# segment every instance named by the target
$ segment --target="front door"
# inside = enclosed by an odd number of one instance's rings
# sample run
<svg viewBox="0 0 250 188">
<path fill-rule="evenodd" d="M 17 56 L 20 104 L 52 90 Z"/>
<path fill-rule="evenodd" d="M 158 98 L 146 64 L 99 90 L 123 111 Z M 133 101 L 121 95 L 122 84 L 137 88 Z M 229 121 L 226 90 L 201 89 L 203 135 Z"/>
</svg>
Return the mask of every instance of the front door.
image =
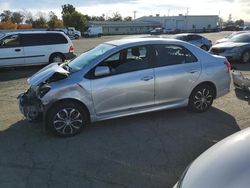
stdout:
<svg viewBox="0 0 250 188">
<path fill-rule="evenodd" d="M 130 110 L 148 106 L 154 104 L 154 73 L 152 68 L 150 65 L 148 49 L 146 46 L 141 46 L 125 49 L 120 52 L 115 54 L 99 64 L 98 66 L 108 66 L 111 71 L 110 75 L 102 77 L 95 77 L 91 80 L 92 94 L 95 110 L 97 115 L 102 115 L 112 113 L 117 113 Z"/>
<path fill-rule="evenodd" d="M 22 47 L 20 42 L 20 38 L 18 34 L 12 34 L 14 35 L 10 35 L 0 40 L 0 67 L 9 66 L 22 65 L 25 63 L 24 52 L 23 47 Z"/>
</svg>

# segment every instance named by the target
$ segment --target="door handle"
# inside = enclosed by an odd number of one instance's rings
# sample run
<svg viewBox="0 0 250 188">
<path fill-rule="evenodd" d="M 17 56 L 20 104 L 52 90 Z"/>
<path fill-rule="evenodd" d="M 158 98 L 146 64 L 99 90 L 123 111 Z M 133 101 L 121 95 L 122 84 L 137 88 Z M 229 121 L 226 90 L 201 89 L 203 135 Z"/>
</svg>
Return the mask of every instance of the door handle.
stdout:
<svg viewBox="0 0 250 188">
<path fill-rule="evenodd" d="M 197 70 L 189 70 L 191 71 L 187 71 L 192 74 L 193 74 L 199 71 Z"/>
<path fill-rule="evenodd" d="M 20 52 L 22 50 L 20 49 L 15 49 L 16 52 Z"/>
<path fill-rule="evenodd" d="M 149 81 L 149 80 L 153 79 L 153 76 L 144 76 L 141 80 L 145 81 Z"/>
</svg>

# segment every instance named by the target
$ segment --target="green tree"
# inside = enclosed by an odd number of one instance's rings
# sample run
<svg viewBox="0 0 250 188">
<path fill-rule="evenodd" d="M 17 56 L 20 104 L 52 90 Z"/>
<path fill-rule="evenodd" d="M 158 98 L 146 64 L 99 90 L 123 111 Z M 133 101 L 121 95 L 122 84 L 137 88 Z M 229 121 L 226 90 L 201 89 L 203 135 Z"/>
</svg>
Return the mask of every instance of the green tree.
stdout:
<svg viewBox="0 0 250 188">
<path fill-rule="evenodd" d="M 64 26 L 68 27 L 72 27 L 76 28 L 76 29 L 81 31 L 85 31 L 87 27 L 87 17 L 74 9 L 76 8 L 72 5 L 68 4 L 62 6 L 62 15 Z"/>
<path fill-rule="evenodd" d="M 235 23 L 236 26 L 244 26 L 244 20 L 240 19 L 241 20 L 236 20 Z"/>
<path fill-rule="evenodd" d="M 47 22 L 45 18 L 41 16 L 39 18 L 33 21 L 32 22 L 32 27 L 35 28 L 48 28 Z"/>
<path fill-rule="evenodd" d="M 1 22 L 6 22 L 11 21 L 12 12 L 9 10 L 4 10 L 3 13 L 0 14 Z"/>
<path fill-rule="evenodd" d="M 66 27 L 72 27 L 76 28 L 76 29 L 81 31 L 85 31 L 87 27 L 87 21 L 86 17 L 82 14 L 76 11 L 74 11 L 74 12 L 70 14 L 71 13 L 67 13 L 62 16 L 63 18 L 63 22 Z"/>
<path fill-rule="evenodd" d="M 11 22 L 14 23 L 19 24 L 23 22 L 24 16 L 24 15 L 19 12 L 13 12 L 10 19 L 11 19 Z"/>
<path fill-rule="evenodd" d="M 130 16 L 128 16 L 124 18 L 124 21 L 132 21 L 132 17 Z"/>
<path fill-rule="evenodd" d="M 64 4 L 66 5 L 62 5 L 62 10 L 61 14 L 63 15 L 68 13 L 71 14 L 76 11 L 74 6 L 70 4 Z"/>
<path fill-rule="evenodd" d="M 109 17 L 108 20 L 111 21 L 122 21 L 122 17 L 120 13 L 118 12 L 114 12 L 116 13 L 113 13 L 112 17 Z"/>
<path fill-rule="evenodd" d="M 55 13 L 51 11 L 49 14 L 49 19 L 48 24 L 49 28 L 63 28 L 64 26 L 63 21 L 58 19 L 58 18 L 55 14 Z"/>
</svg>

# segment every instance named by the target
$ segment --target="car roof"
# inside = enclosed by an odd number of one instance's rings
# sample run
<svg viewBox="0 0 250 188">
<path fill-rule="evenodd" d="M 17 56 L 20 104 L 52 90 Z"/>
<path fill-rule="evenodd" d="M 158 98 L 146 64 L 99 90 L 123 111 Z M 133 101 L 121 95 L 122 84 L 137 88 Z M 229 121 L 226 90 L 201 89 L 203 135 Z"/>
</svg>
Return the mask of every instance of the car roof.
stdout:
<svg viewBox="0 0 250 188">
<path fill-rule="evenodd" d="M 15 31 L 13 32 L 9 32 L 3 33 L 5 36 L 15 34 L 41 34 L 54 33 L 58 33 L 62 34 L 62 32 L 58 31 Z"/>
<path fill-rule="evenodd" d="M 164 38 L 156 38 L 158 37 L 152 38 L 141 38 L 137 37 L 139 38 L 131 38 L 116 40 L 111 41 L 107 42 L 104 43 L 113 45 L 117 46 L 126 45 L 137 43 L 157 43 L 168 42 L 183 43 L 182 41 L 176 39 Z"/>
</svg>

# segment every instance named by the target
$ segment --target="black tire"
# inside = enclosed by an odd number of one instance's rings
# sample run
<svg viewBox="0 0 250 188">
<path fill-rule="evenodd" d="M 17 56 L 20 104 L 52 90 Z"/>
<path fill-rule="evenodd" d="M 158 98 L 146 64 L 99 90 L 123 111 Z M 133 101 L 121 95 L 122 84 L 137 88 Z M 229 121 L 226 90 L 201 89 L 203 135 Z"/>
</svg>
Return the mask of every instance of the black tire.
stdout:
<svg viewBox="0 0 250 188">
<path fill-rule="evenodd" d="M 74 36 L 75 39 L 79 39 L 80 37 L 77 35 Z"/>
<path fill-rule="evenodd" d="M 206 45 L 202 45 L 201 48 L 202 49 L 206 51 L 208 51 L 209 50 L 207 46 Z"/>
<path fill-rule="evenodd" d="M 89 121 L 89 117 L 88 114 L 82 106 L 74 102 L 66 102 L 57 104 L 49 111 L 47 119 L 47 126 L 52 133 L 57 136 L 66 137 L 74 136 L 75 135 L 81 132 L 84 127 L 85 126 L 86 126 Z"/>
<path fill-rule="evenodd" d="M 101 37 L 103 35 L 99 33 L 98 36 L 99 37 Z"/>
<path fill-rule="evenodd" d="M 49 59 L 49 63 L 60 62 L 61 63 L 65 61 L 65 58 L 62 54 L 58 53 L 54 53 L 56 54 L 52 54 Z"/>
<path fill-rule="evenodd" d="M 198 112 L 204 112 L 208 110 L 212 104 L 215 97 L 215 93 L 214 88 L 208 85 L 204 84 L 203 85 L 197 86 L 192 92 L 189 98 L 189 102 L 188 106 L 191 111 Z"/>
<path fill-rule="evenodd" d="M 244 63 L 249 63 L 250 61 L 250 50 L 247 50 L 243 52 L 241 56 L 241 62 Z"/>
</svg>

